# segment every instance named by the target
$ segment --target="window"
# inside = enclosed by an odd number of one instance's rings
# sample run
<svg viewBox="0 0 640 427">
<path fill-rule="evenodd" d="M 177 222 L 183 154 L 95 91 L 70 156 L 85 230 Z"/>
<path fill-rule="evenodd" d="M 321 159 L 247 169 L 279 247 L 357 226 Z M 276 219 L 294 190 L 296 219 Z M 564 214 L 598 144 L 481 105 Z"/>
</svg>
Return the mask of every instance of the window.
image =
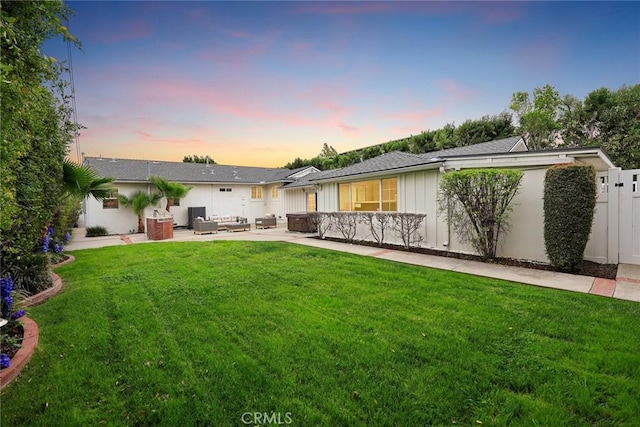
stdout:
<svg viewBox="0 0 640 427">
<path fill-rule="evenodd" d="M 251 189 L 251 199 L 262 199 L 262 187 L 256 186 L 252 186 Z"/>
<path fill-rule="evenodd" d="M 118 195 L 118 191 L 114 189 L 108 196 L 103 199 L 103 209 L 118 209 L 119 207 Z"/>
<path fill-rule="evenodd" d="M 339 184 L 339 211 L 397 211 L 397 178 L 389 178 L 391 179 L 373 180 Z"/>
<path fill-rule="evenodd" d="M 278 187 L 277 185 L 273 185 L 271 188 L 271 198 L 273 199 L 277 199 L 279 196 Z"/>
<path fill-rule="evenodd" d="M 180 206 L 180 198 L 171 198 L 170 201 L 170 206 Z"/>
<path fill-rule="evenodd" d="M 307 193 L 307 212 L 315 212 L 317 208 L 316 199 L 316 193 Z"/>
<path fill-rule="evenodd" d="M 222 192 L 231 192 L 232 190 L 232 188 L 219 188 L 219 191 Z"/>
</svg>

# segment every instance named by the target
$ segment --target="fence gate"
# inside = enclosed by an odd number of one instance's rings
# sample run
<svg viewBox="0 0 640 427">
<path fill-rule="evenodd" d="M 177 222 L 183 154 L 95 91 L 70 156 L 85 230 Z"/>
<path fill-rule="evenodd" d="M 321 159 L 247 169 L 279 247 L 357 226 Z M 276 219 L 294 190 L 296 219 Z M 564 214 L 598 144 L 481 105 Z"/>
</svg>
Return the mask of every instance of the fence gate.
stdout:
<svg viewBox="0 0 640 427">
<path fill-rule="evenodd" d="M 619 263 L 637 264 L 640 265 L 640 169 L 634 170 L 620 171 L 619 183 L 615 185 L 619 187 Z"/>
</svg>

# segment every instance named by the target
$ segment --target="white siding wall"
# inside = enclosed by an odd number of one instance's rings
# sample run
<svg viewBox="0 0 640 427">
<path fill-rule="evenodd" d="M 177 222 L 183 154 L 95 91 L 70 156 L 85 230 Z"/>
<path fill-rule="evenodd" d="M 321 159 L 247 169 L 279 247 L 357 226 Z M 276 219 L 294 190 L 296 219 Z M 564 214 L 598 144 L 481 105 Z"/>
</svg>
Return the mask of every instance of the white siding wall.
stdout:
<svg viewBox="0 0 640 427">
<path fill-rule="evenodd" d="M 498 249 L 498 256 L 543 262 L 548 262 L 544 244 L 544 225 L 543 196 L 546 167 L 539 167 L 534 169 L 525 170 L 520 191 L 513 201 L 513 210 L 510 215 L 511 230 L 501 237 L 501 243 Z M 423 213 L 427 214 L 425 227 L 421 233 L 425 238 L 421 246 L 431 248 L 467 253 L 476 253 L 470 245 L 461 243 L 454 230 L 448 228 L 445 215 L 438 215 L 437 206 L 437 194 L 441 173 L 436 170 L 405 174 L 398 176 L 398 208 L 400 212 Z M 592 232 L 584 258 L 598 262 L 607 262 L 607 210 L 606 195 L 600 194 L 598 202 Z M 322 189 L 318 191 L 318 212 L 334 212 L 338 210 L 338 183 L 322 184 Z M 388 232 L 385 242 L 397 244 L 401 240 L 392 232 Z M 363 226 L 359 226 L 357 238 L 368 238 L 370 233 Z M 340 233 L 334 230 L 326 235 L 334 237 L 341 237 Z"/>
<path fill-rule="evenodd" d="M 110 234 L 127 234 L 133 232 L 137 232 L 138 225 L 137 216 L 130 207 L 125 207 L 120 204 L 119 209 L 103 209 L 103 203 L 96 200 L 91 197 L 86 200 L 85 207 L 85 227 L 101 226 L 106 227 Z M 122 184 L 118 186 L 119 194 L 129 196 L 140 190 L 147 191 L 147 184 Z M 153 208 L 147 208 L 144 217 L 153 213 Z"/>
<path fill-rule="evenodd" d="M 217 215 L 229 215 L 246 217 L 250 223 L 255 222 L 255 218 L 263 216 L 267 213 L 272 213 L 281 218 L 286 219 L 286 213 L 301 212 L 306 211 L 306 195 L 303 190 L 279 191 L 279 198 L 271 198 L 271 185 L 262 185 L 262 199 L 251 200 L 251 185 L 213 184 L 185 184 L 192 188 L 184 199 L 180 199 L 180 206 L 170 206 L 170 212 L 174 218 L 174 223 L 180 226 L 186 226 L 188 222 L 188 207 L 205 207 L 207 216 Z M 103 204 L 90 197 L 86 202 L 85 226 L 105 226 L 111 234 L 126 234 L 137 231 L 137 217 L 130 207 L 121 206 L 117 209 L 103 209 Z M 156 187 L 150 184 L 126 184 L 118 183 L 117 187 L 120 194 L 129 196 L 138 190 L 151 191 L 157 191 Z M 157 206 L 145 210 L 144 218 L 152 215 L 154 209 L 165 209 L 167 200 L 163 198 Z M 232 191 L 219 191 L 223 188 Z"/>
</svg>

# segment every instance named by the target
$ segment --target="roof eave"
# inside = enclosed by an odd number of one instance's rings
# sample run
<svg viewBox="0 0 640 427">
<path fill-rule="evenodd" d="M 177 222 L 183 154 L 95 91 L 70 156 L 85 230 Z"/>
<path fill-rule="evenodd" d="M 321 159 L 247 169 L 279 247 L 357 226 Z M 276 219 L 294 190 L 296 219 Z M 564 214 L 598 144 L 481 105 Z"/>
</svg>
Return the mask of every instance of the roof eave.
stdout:
<svg viewBox="0 0 640 427">
<path fill-rule="evenodd" d="M 379 171 L 357 173 L 324 179 L 309 179 L 314 183 L 325 183 L 343 181 L 347 181 L 355 179 L 367 178 L 371 178 L 389 175 L 408 173 L 417 171 L 437 169 L 446 163 L 440 160 L 439 162 L 426 163 L 418 165 L 399 168 L 388 169 Z"/>
</svg>

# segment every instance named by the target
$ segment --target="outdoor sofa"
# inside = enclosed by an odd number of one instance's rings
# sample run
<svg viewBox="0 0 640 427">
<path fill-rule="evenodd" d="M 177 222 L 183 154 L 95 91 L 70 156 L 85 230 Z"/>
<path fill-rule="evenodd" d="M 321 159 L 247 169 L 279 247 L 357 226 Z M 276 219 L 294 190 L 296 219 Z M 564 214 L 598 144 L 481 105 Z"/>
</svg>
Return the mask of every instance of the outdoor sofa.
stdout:
<svg viewBox="0 0 640 427">
<path fill-rule="evenodd" d="M 194 234 L 213 233 L 217 233 L 219 228 L 218 227 L 218 222 L 211 220 L 206 220 L 201 217 L 196 217 L 193 224 Z"/>
<path fill-rule="evenodd" d="M 271 214 L 268 214 L 263 217 L 255 219 L 255 224 L 256 228 L 262 228 L 262 229 L 270 227 L 275 227 L 277 226 L 276 219 L 275 215 Z"/>
</svg>

